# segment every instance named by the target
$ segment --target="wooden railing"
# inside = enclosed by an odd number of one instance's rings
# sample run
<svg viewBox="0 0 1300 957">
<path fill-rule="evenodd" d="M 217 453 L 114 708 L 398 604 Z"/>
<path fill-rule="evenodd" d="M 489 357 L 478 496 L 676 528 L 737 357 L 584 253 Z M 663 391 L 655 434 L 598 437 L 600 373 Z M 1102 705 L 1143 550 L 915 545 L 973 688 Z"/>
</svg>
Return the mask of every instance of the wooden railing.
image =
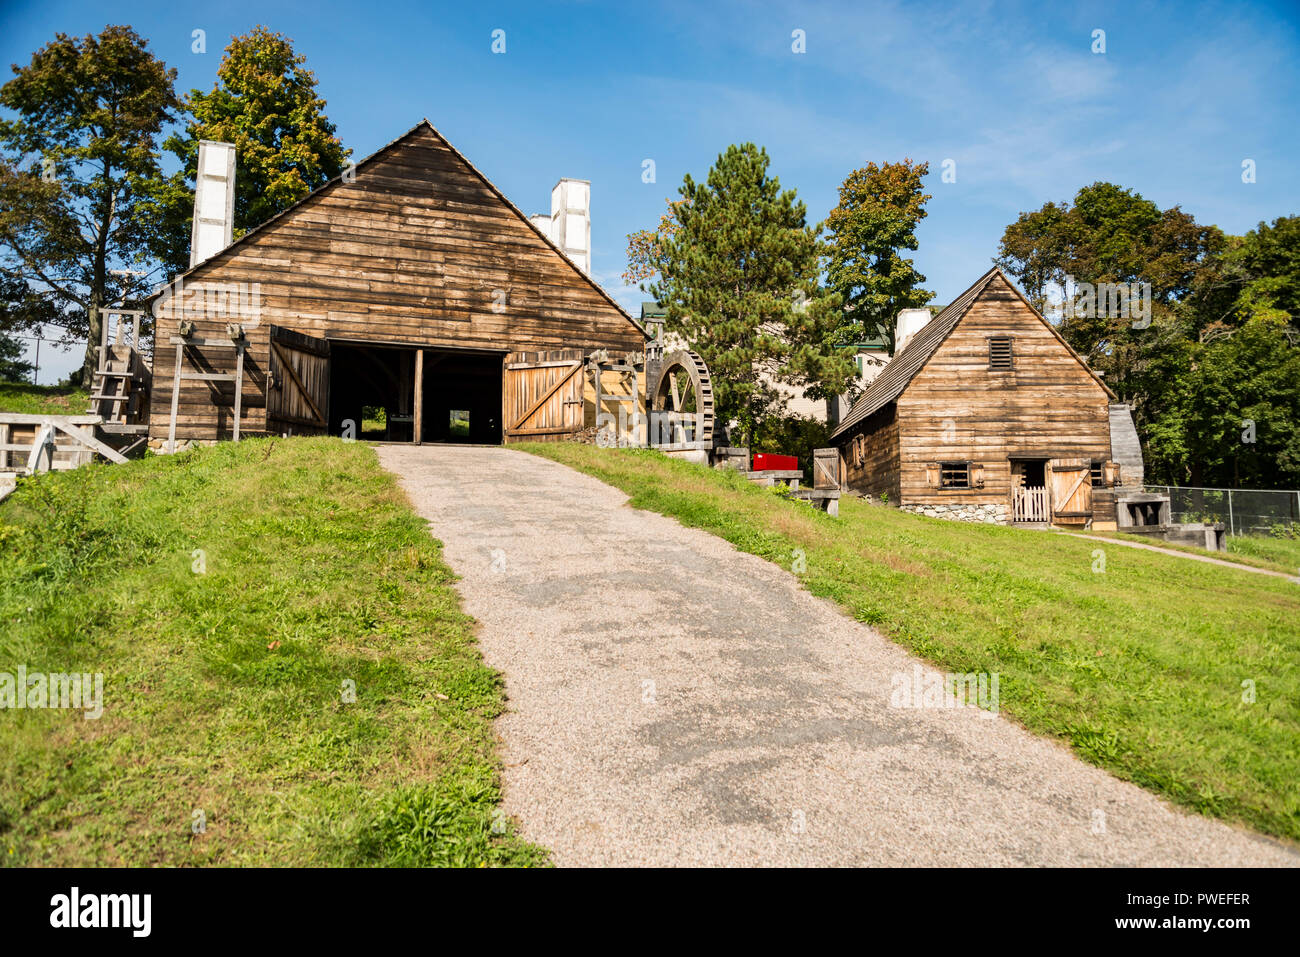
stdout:
<svg viewBox="0 0 1300 957">
<path fill-rule="evenodd" d="M 1013 501 L 1013 521 L 1022 522 L 1045 523 L 1049 521 L 1048 494 L 1046 487 L 1015 487 Z"/>
</svg>

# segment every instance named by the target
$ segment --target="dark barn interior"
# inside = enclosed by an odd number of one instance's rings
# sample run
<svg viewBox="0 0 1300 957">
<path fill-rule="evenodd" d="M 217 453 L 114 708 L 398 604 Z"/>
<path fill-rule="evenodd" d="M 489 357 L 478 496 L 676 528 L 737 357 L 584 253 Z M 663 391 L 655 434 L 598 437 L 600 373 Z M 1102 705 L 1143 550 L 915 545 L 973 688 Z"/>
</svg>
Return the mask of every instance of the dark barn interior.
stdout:
<svg viewBox="0 0 1300 957">
<path fill-rule="evenodd" d="M 355 437 L 371 440 L 409 442 L 414 440 L 416 388 L 417 348 L 356 343 L 333 340 L 330 351 L 330 430 L 341 435 L 345 419 L 355 422 Z M 423 354 L 421 442 L 502 443 L 502 354 L 425 349 Z"/>
</svg>

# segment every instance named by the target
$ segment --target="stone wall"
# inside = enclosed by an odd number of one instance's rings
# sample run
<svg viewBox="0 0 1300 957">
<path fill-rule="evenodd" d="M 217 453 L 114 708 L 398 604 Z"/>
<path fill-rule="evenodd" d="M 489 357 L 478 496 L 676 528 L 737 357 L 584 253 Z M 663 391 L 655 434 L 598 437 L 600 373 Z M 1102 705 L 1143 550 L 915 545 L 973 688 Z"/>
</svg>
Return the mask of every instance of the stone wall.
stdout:
<svg viewBox="0 0 1300 957">
<path fill-rule="evenodd" d="M 902 510 L 931 517 L 960 521 L 994 524 L 1006 524 L 1009 519 L 1009 507 L 1004 504 L 934 504 L 901 506 Z"/>
</svg>

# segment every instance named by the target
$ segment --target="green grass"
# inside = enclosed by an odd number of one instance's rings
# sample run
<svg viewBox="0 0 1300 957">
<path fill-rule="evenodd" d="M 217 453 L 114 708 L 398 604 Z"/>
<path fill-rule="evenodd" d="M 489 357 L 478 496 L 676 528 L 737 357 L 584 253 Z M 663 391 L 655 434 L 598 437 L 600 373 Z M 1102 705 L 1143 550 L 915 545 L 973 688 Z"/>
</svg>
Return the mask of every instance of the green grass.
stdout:
<svg viewBox="0 0 1300 957">
<path fill-rule="evenodd" d="M 86 413 L 89 401 L 89 394 L 86 390 L 61 386 L 40 386 L 23 383 L 0 382 L 0 412 L 27 414 L 77 415 Z"/>
<path fill-rule="evenodd" d="M 1245 566 L 1265 569 L 1295 576 L 1297 568 L 1260 553 L 1253 553 L 1253 543 L 1261 540 L 1257 538 L 1244 539 L 1249 544 L 1233 546 L 1234 541 L 1241 541 L 1243 537 L 1227 537 L 1227 552 L 1215 552 L 1193 545 L 1168 541 L 1150 536 L 1113 531 L 1077 530 L 1062 529 L 1068 534 L 1114 539 L 1123 542 L 1135 543 L 1165 550 L 1214 558 Z"/>
<path fill-rule="evenodd" d="M 1279 535 L 1268 536 L 1230 536 L 1227 540 L 1227 550 L 1233 557 L 1265 562 L 1292 575 L 1300 574 L 1300 535 Z"/>
<path fill-rule="evenodd" d="M 1066 742 L 1080 757 L 1201 813 L 1241 822 L 1285 839 L 1300 839 L 1300 587 L 1283 579 L 1065 535 L 930 519 L 845 497 L 838 520 L 720 470 L 708 470 L 646 451 L 610 450 L 576 444 L 551 443 L 517 446 L 591 474 L 627 492 L 634 506 L 672 516 L 790 570 L 798 548 L 805 556 L 804 585 L 948 672 L 998 672 L 1001 711 L 1034 731 Z M 1243 681 L 1254 681 L 1255 702 L 1244 702 Z"/>
<path fill-rule="evenodd" d="M 67 710 L 0 711 L 0 860 L 17 865 L 524 865 L 545 863 L 544 852 L 515 838 L 501 817 L 493 719 L 504 708 L 500 677 L 482 664 L 440 548 L 368 447 L 335 439 L 260 439 L 112 466 L 102 464 L 25 481 L 0 508 L 0 671 L 103 673 L 103 716 L 97 721 Z M 195 811 L 203 811 L 207 828 L 194 834 Z M 344 701 L 347 681 L 355 682 L 355 703 Z"/>
</svg>

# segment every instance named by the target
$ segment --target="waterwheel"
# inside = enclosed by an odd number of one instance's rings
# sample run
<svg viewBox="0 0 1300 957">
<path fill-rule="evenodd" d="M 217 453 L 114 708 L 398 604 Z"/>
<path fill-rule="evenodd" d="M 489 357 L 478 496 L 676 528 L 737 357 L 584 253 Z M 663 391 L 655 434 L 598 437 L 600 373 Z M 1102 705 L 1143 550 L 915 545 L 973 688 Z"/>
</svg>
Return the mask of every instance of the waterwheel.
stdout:
<svg viewBox="0 0 1300 957">
<path fill-rule="evenodd" d="M 711 379 L 705 361 L 694 351 L 682 350 L 667 354 L 660 365 L 658 379 L 651 393 L 651 411 L 679 413 L 683 417 L 694 414 L 696 423 L 693 437 L 694 441 L 711 445 L 713 440 L 714 418 L 714 397 Z"/>
</svg>

